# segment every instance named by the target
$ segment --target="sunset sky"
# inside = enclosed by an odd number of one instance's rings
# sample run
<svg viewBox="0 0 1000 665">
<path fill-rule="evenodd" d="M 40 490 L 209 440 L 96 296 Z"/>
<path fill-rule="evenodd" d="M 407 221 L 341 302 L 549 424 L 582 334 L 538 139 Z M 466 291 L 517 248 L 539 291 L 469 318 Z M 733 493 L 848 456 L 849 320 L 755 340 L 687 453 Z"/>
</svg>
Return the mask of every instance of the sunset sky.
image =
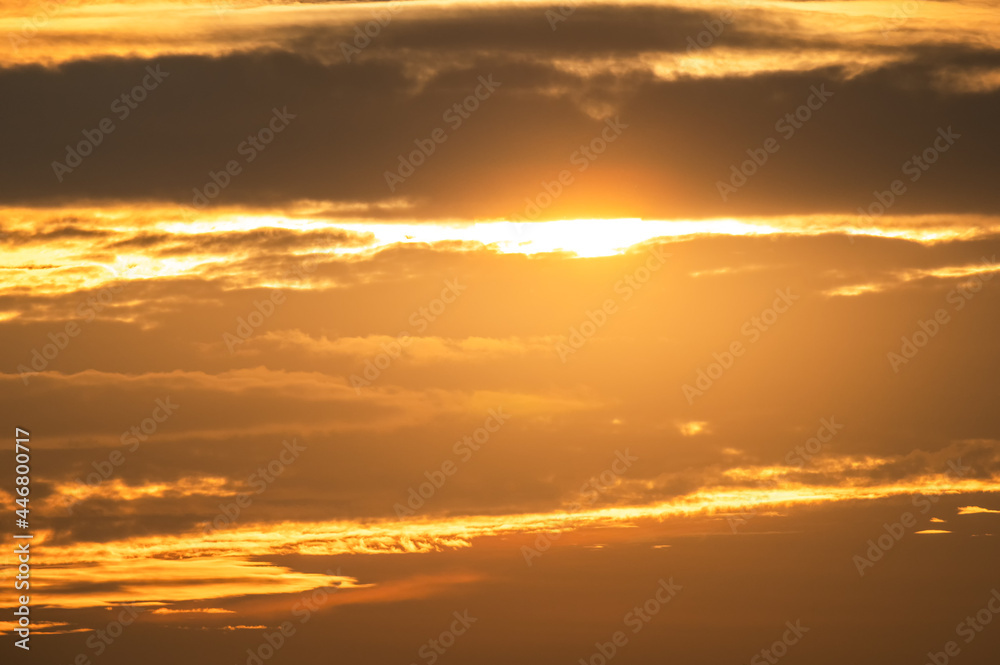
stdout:
<svg viewBox="0 0 1000 665">
<path fill-rule="evenodd" d="M 10 445 L 0 483 L 4 509 L 3 662 L 51 665 L 617 664 L 994 664 L 1000 648 L 1000 344 L 1000 168 L 1000 6 L 976 0 L 768 0 L 516 2 L 342 2 L 5 0 L 0 7 L 0 356 L 0 400 Z M 30 432 L 31 650 L 18 649 L 15 535 L 15 427 Z"/>
</svg>

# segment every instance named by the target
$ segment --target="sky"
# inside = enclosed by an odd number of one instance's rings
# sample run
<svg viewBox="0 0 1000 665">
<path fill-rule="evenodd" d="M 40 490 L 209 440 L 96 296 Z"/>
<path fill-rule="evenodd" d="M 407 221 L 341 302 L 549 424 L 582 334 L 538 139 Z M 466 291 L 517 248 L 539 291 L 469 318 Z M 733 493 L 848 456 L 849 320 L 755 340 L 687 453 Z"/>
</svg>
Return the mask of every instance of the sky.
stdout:
<svg viewBox="0 0 1000 665">
<path fill-rule="evenodd" d="M 342 2 L 6 0 L 0 7 L 0 396 L 10 449 L 1 476 L 4 661 L 62 665 L 467 664 L 837 663 L 994 664 L 1000 641 L 1000 440 L 998 327 L 1000 16 L 994 3 L 969 0 L 770 0 L 515 2 L 424 1 Z"/>
</svg>

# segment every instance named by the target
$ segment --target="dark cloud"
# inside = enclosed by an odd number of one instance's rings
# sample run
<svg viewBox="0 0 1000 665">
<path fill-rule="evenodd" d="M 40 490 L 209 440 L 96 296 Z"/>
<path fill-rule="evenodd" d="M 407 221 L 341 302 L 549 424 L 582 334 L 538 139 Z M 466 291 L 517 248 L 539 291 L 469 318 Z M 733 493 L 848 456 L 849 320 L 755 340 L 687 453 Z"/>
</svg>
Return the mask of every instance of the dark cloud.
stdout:
<svg viewBox="0 0 1000 665">
<path fill-rule="evenodd" d="M 564 168 L 575 180 L 541 215 L 548 218 L 615 215 L 660 218 L 833 211 L 853 212 L 900 178 L 908 189 L 893 205 L 892 212 L 996 212 L 998 200 L 989 182 L 995 148 L 991 122 L 999 109 L 997 92 L 948 92 L 942 89 L 940 72 L 995 64 L 996 57 L 940 48 L 935 54 L 846 78 L 840 67 L 794 73 L 763 73 L 732 78 L 658 80 L 647 74 L 581 76 L 557 69 L 551 62 L 482 54 L 433 75 L 416 90 L 403 63 L 389 58 L 329 64 L 287 53 L 260 53 L 219 58 L 165 57 L 154 62 L 170 74 L 127 119 L 114 120 L 116 127 L 80 166 L 58 183 L 51 164 L 107 116 L 113 100 L 142 77 L 147 62 L 115 60 L 70 63 L 58 69 L 16 68 L 0 72 L 0 88 L 6 97 L 25 100 L 7 110 L 7 144 L 19 157 L 6 163 L 4 201 L 39 203 L 90 197 L 99 199 L 168 200 L 187 203 L 234 159 L 241 168 L 213 202 L 269 205 L 299 199 L 370 202 L 407 198 L 415 207 L 390 209 L 375 214 L 425 218 L 443 217 L 476 218 L 520 214 Z M 393 193 L 383 176 L 435 128 L 449 128 L 441 114 L 474 90 L 479 75 L 491 75 L 503 84 Z M 599 107 L 629 126 L 583 173 L 571 160 L 575 151 L 598 136 L 604 125 L 584 112 Z M 716 185 L 770 137 L 780 140 L 780 149 L 725 202 Z M 915 182 L 902 170 L 905 162 L 933 144 L 940 128 L 950 128 L 962 138 Z M 268 124 L 274 107 L 297 116 L 251 163 L 238 151 L 242 141 Z M 815 85 L 834 94 L 803 127 L 785 140 L 775 123 L 805 103 Z"/>
</svg>

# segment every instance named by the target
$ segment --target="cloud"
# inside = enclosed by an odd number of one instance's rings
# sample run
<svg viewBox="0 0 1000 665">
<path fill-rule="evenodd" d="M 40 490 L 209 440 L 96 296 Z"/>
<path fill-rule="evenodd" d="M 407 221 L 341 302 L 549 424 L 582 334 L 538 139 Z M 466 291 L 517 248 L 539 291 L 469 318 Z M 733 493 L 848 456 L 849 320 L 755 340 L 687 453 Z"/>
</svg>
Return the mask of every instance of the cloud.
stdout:
<svg viewBox="0 0 1000 665">
<path fill-rule="evenodd" d="M 1000 514 L 1000 510 L 995 510 L 974 506 L 966 506 L 958 508 L 958 515 L 979 514 Z"/>
<path fill-rule="evenodd" d="M 898 178 L 908 189 L 892 203 L 892 214 L 996 212 L 997 196 L 986 182 L 994 150 L 991 128 L 1000 90 L 941 91 L 937 72 L 947 65 L 966 70 L 982 54 L 954 49 L 859 73 L 818 62 L 806 71 L 763 71 L 722 78 L 678 77 L 666 80 L 647 70 L 623 77 L 585 74 L 541 58 L 513 61 L 501 52 L 456 60 L 463 65 L 427 74 L 416 87 L 403 59 L 319 62 L 302 53 L 238 53 L 215 58 L 173 55 L 151 60 L 106 59 L 70 62 L 57 69 L 26 67 L 0 70 L 0 93 L 27 101 L 12 108 L 6 139 L 18 156 L 0 174 L 10 184 L 2 201 L 35 205 L 88 200 L 191 203 L 216 173 L 234 159 L 242 168 L 211 203 L 215 205 L 280 205 L 304 199 L 383 206 L 383 214 L 401 214 L 390 203 L 404 197 L 409 217 L 470 220 L 523 215 L 546 184 L 565 170 L 574 179 L 539 218 L 623 217 L 668 218 L 831 213 L 854 214 Z M 154 63 L 170 74 L 132 116 L 120 119 L 109 108 Z M 723 200 L 718 187 L 768 137 L 787 136 L 745 187 Z M 450 135 L 402 185 L 391 191 L 385 177 L 438 126 Z M 61 183 L 52 168 L 106 116 L 117 126 Z M 502 87 L 452 133 L 444 112 L 473 92 L 479 76 L 490 74 Z M 916 182 L 901 169 L 949 127 L 961 138 Z M 296 118 L 249 162 L 239 146 L 268 123 L 274 109 L 286 109 Z M 806 102 L 813 87 L 834 93 L 826 105 L 790 137 L 777 123 Z M 601 135 L 606 117 L 618 118 L 628 129 L 582 171 L 581 150 Z M 72 109 L 53 116 L 46 108 Z"/>
<path fill-rule="evenodd" d="M 347 577 L 300 573 L 283 567 L 225 557 L 177 560 L 166 560 L 157 558 L 118 560 L 96 558 L 87 562 L 71 555 L 70 559 L 50 568 L 45 580 L 38 585 L 45 593 L 52 607 L 81 608 L 130 603 L 140 607 L 162 607 L 172 603 L 196 600 L 210 600 L 235 596 L 272 593 L 297 593 L 323 587 L 353 588 L 359 586 L 356 579 Z M 66 566 L 71 562 L 78 567 L 86 566 L 93 575 L 85 581 L 80 578 L 79 572 Z"/>
</svg>

